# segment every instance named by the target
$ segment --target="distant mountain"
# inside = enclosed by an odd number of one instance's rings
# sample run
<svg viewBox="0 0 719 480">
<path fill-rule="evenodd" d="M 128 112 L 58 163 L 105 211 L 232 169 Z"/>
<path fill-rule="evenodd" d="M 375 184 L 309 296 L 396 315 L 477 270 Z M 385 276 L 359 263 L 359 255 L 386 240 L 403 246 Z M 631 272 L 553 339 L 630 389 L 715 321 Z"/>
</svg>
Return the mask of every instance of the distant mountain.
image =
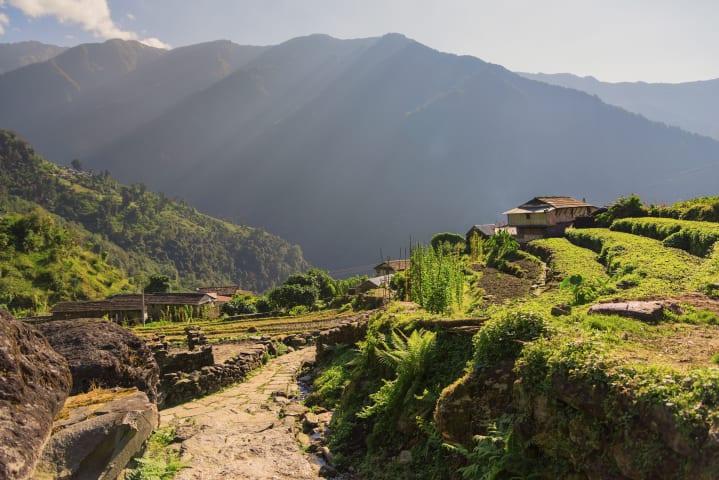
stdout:
<svg viewBox="0 0 719 480">
<path fill-rule="evenodd" d="M 263 290 L 284 280 L 290 274 L 308 268 L 299 248 L 261 230 L 233 224 L 207 216 L 185 204 L 148 191 L 143 185 L 121 185 L 105 174 L 94 174 L 56 166 L 37 156 L 29 145 L 10 132 L 0 130 L 0 204 L 5 204 L 5 211 L 27 214 L 34 211 L 33 204 L 81 226 L 85 243 L 93 244 L 95 253 L 102 253 L 102 258 L 140 282 L 152 273 L 165 273 L 173 277 L 175 282 L 186 287 L 227 282 L 238 283 L 250 290 Z"/>
<path fill-rule="evenodd" d="M 688 131 L 719 139 L 719 79 L 671 84 L 667 83 L 626 82 L 614 83 L 602 82 L 591 76 L 581 77 L 565 73 L 555 74 L 531 73 L 519 73 L 524 77 L 582 91 L 597 96 L 605 102 L 642 115 L 649 119 L 680 127 Z"/>
<path fill-rule="evenodd" d="M 0 43 L 0 74 L 8 72 L 24 66 L 45 61 L 54 57 L 66 50 L 66 48 L 53 45 L 49 45 L 34 41 L 24 41 L 26 42 L 8 43 Z"/>
<path fill-rule="evenodd" d="M 503 68 L 472 57 L 441 53 L 395 33 L 380 38 L 339 40 L 321 34 L 298 38 L 270 48 L 256 50 L 227 75 L 203 77 L 204 87 L 182 87 L 182 93 L 163 100 L 163 108 L 151 108 L 137 116 L 111 115 L 90 107 L 102 104 L 91 95 L 80 95 L 72 104 L 89 105 L 82 123 L 51 108 L 34 117 L 39 125 L 52 118 L 45 128 L 27 124 L 21 130 L 45 152 L 56 153 L 63 163 L 77 156 L 97 171 L 107 169 L 123 181 L 143 181 L 156 190 L 183 197 L 202 210 L 245 224 L 260 225 L 302 246 L 311 262 L 332 268 L 366 265 L 378 259 L 379 252 L 396 257 L 410 239 L 428 239 L 432 232 L 449 230 L 462 231 L 470 225 L 499 219 L 499 212 L 539 194 L 567 194 L 601 203 L 635 190 L 649 201 L 666 201 L 715 192 L 718 179 L 719 142 L 650 121 L 581 92 L 526 79 Z M 172 78 L 162 65 L 175 50 L 128 74 L 116 76 L 115 91 L 143 72 L 145 80 L 123 90 L 136 93 L 135 104 L 118 95 L 117 105 L 152 104 L 164 88 L 149 89 L 155 78 Z M 176 75 L 164 85 L 183 84 L 184 76 Z M 115 105 L 114 94 L 105 93 L 104 104 Z M 8 125 L 19 124 L 11 114 L 1 120 Z"/>
</svg>

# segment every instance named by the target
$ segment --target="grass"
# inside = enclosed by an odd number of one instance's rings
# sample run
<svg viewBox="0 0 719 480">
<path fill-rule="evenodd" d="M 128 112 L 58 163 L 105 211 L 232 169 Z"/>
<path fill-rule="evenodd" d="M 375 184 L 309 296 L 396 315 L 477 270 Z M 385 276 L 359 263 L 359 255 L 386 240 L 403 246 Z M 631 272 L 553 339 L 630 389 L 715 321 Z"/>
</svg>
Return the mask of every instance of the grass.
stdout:
<svg viewBox="0 0 719 480">
<path fill-rule="evenodd" d="M 127 480 L 172 480 L 178 472 L 186 466 L 181 460 L 178 453 L 170 447 L 174 440 L 175 436 L 174 428 L 166 427 L 156 430 L 148 440 L 146 451 L 143 456 L 136 460 L 137 466 L 126 475 Z"/>
<path fill-rule="evenodd" d="M 68 418 L 73 410 L 79 408 L 97 406 L 105 404 L 111 401 L 123 398 L 134 394 L 137 390 L 134 388 L 128 388 L 112 390 L 100 388 L 92 388 L 89 392 L 68 397 L 60 413 L 58 414 L 57 419 L 64 419 Z"/>
<path fill-rule="evenodd" d="M 608 279 L 604 266 L 598 262 L 596 253 L 592 251 L 573 244 L 565 238 L 549 238 L 532 241 L 529 245 L 529 249 L 534 252 L 547 263 L 554 278 L 560 280 L 572 275 L 578 274 L 588 280 Z"/>
<path fill-rule="evenodd" d="M 656 240 L 627 233 L 595 228 L 593 229 L 571 229 L 566 232 L 567 239 L 576 245 L 590 249 L 597 253 L 599 261 L 604 264 L 609 274 L 620 280 L 624 277 L 630 277 L 633 283 L 638 283 L 626 296 L 638 298 L 656 295 L 674 295 L 692 290 L 692 286 L 695 282 L 694 277 L 703 264 L 702 260 L 682 250 L 666 246 Z"/>
<path fill-rule="evenodd" d="M 713 246 L 719 239 L 719 223 L 698 221 L 682 220 L 670 218 L 645 217 L 641 218 L 629 218 L 617 220 L 611 226 L 612 230 L 635 234 L 663 241 L 664 246 L 680 248 L 692 254 L 704 257 L 710 254 Z"/>
</svg>

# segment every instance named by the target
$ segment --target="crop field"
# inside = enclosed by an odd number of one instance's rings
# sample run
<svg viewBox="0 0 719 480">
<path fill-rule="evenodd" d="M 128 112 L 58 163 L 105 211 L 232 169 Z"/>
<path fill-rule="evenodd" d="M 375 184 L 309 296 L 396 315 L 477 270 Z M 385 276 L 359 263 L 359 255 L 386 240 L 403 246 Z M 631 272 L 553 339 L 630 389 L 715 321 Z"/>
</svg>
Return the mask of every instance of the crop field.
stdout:
<svg viewBox="0 0 719 480">
<path fill-rule="evenodd" d="M 605 268 L 597 259 L 597 253 L 591 250 L 573 244 L 565 238 L 550 238 L 532 241 L 529 247 L 532 251 L 537 253 L 547 264 L 554 277 L 559 280 L 575 274 L 580 274 L 586 279 L 592 280 L 608 278 Z"/>
<path fill-rule="evenodd" d="M 225 320 L 219 319 L 207 320 L 197 319 L 186 323 L 170 322 L 155 322 L 142 326 L 137 326 L 132 330 L 139 336 L 146 339 L 158 334 L 165 335 L 167 341 L 173 344 L 184 343 L 186 338 L 184 330 L 188 325 L 199 326 L 210 342 L 215 343 L 242 339 L 251 335 L 264 334 L 278 335 L 312 331 L 330 328 L 341 321 L 355 314 L 351 311 L 341 313 L 336 310 L 332 310 L 291 317 L 290 316 L 245 320 Z"/>
<path fill-rule="evenodd" d="M 596 228 L 594 229 L 573 229 L 566 232 L 567 239 L 576 245 L 590 249 L 598 253 L 599 259 L 606 267 L 609 274 L 619 278 L 623 277 L 637 284 L 632 290 L 632 296 L 671 295 L 691 290 L 695 282 L 694 277 L 703 265 L 703 260 L 682 250 L 666 246 L 657 240 L 622 232 Z"/>
<path fill-rule="evenodd" d="M 664 246 L 680 248 L 695 255 L 704 257 L 710 254 L 713 246 L 719 239 L 719 223 L 687 220 L 679 220 L 671 218 L 643 217 L 641 218 L 629 218 L 616 220 L 611 226 L 611 230 L 624 232 L 647 237 L 663 241 Z"/>
</svg>

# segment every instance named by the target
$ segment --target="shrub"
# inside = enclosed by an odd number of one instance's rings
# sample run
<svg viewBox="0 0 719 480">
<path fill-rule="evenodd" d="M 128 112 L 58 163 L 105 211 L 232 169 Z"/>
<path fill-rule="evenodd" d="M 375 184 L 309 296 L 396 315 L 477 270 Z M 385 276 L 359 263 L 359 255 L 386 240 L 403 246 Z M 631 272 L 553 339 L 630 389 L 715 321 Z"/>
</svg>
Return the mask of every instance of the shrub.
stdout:
<svg viewBox="0 0 719 480">
<path fill-rule="evenodd" d="M 588 282 L 582 275 L 576 274 L 564 279 L 560 284 L 561 289 L 569 290 L 571 292 L 573 299 L 573 305 L 583 305 L 591 302 L 603 293 L 602 285 L 598 284 L 596 280 L 592 282 Z"/>
<path fill-rule="evenodd" d="M 615 221 L 610 229 L 648 237 L 663 241 L 664 245 L 681 249 L 698 256 L 706 256 L 710 254 L 713 246 L 719 239 L 719 224 L 708 222 L 702 222 L 664 218 L 645 217 L 647 218 L 629 218 Z"/>
<path fill-rule="evenodd" d="M 272 311 L 272 305 L 268 298 L 264 296 L 260 296 L 255 299 L 255 307 L 258 313 L 268 313 Z"/>
<path fill-rule="evenodd" d="M 311 310 L 306 306 L 304 305 L 298 305 L 289 309 L 289 315 L 294 316 L 302 315 L 307 313 Z"/>
<path fill-rule="evenodd" d="M 475 349 L 474 360 L 475 368 L 482 368 L 489 367 L 504 359 L 516 358 L 522 350 L 524 342 L 534 340 L 547 334 L 547 328 L 545 320 L 541 315 L 531 312 L 513 311 L 504 313 L 497 318 L 491 320 L 485 324 L 475 336 L 473 341 Z"/>
<path fill-rule="evenodd" d="M 599 225 L 608 227 L 616 219 L 631 217 L 643 217 L 648 215 L 648 209 L 644 206 L 640 197 L 634 194 L 625 197 L 621 197 L 608 208 L 606 212 L 597 215 L 597 221 Z"/>
<path fill-rule="evenodd" d="M 254 300 L 254 298 L 248 295 L 235 295 L 231 300 L 223 305 L 221 309 L 222 313 L 229 315 L 237 315 L 258 313 Z"/>
<path fill-rule="evenodd" d="M 505 270 L 509 269 L 508 262 L 513 255 L 515 255 L 519 248 L 518 242 L 506 231 L 499 231 L 485 242 L 486 254 L 486 264 L 500 270 Z"/>
<path fill-rule="evenodd" d="M 278 308 L 283 309 L 290 309 L 296 306 L 301 305 L 311 308 L 318 299 L 319 295 L 316 287 L 312 286 L 306 286 L 295 284 L 289 284 L 274 288 L 266 296 L 272 304 Z"/>
<path fill-rule="evenodd" d="M 466 239 L 461 235 L 456 233 L 446 232 L 434 234 L 429 244 L 436 250 L 443 248 L 447 248 L 449 250 L 458 251 L 464 250 Z"/>
<path fill-rule="evenodd" d="M 440 313 L 450 311 L 454 305 L 462 305 L 464 281 L 463 271 L 459 255 L 446 253 L 442 250 L 436 250 L 431 247 L 418 247 L 412 251 L 410 268 L 411 292 L 411 299 L 432 313 Z"/>
</svg>

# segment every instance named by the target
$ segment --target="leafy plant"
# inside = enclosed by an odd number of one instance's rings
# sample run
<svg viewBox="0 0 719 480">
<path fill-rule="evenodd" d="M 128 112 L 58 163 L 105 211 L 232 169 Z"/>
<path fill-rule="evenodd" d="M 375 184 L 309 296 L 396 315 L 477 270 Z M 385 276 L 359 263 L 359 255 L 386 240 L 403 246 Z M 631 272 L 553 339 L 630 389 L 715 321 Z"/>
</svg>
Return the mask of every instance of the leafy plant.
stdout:
<svg viewBox="0 0 719 480">
<path fill-rule="evenodd" d="M 488 238 L 483 245 L 486 247 L 486 263 L 490 266 L 502 270 L 506 269 L 509 259 L 519 250 L 519 245 L 512 235 L 503 230 Z"/>
<path fill-rule="evenodd" d="M 583 305 L 591 302 L 601 295 L 603 291 L 602 286 L 598 284 L 598 279 L 591 282 L 587 281 L 581 274 L 574 274 L 564 279 L 560 284 L 560 288 L 571 292 L 573 299 L 573 305 Z"/>
<path fill-rule="evenodd" d="M 416 247 L 412 252 L 410 266 L 410 298 L 430 312 L 435 313 L 449 312 L 453 306 L 461 306 L 463 297 L 464 277 L 461 260 L 458 254 L 448 254 L 441 250 L 436 250 L 431 247 Z"/>
</svg>

